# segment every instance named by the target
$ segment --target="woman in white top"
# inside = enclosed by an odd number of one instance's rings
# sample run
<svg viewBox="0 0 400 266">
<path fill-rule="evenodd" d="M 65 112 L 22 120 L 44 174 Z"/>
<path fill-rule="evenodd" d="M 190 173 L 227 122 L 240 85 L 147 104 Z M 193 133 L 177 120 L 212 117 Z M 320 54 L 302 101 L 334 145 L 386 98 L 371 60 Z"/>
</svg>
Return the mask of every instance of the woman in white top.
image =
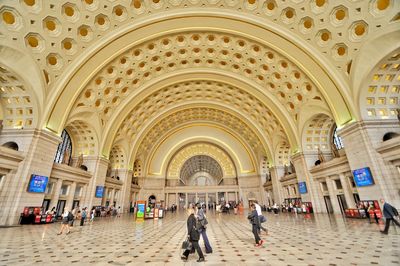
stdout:
<svg viewBox="0 0 400 266">
<path fill-rule="evenodd" d="M 58 235 L 61 235 L 65 228 L 67 229 L 67 233 L 65 234 L 69 234 L 70 233 L 69 224 L 69 217 L 73 214 L 69 215 L 69 212 L 66 208 L 63 214 L 62 213 L 62 218 L 61 227 L 59 232 Z"/>
<path fill-rule="evenodd" d="M 90 218 L 90 222 L 93 222 L 94 220 L 95 212 L 95 208 L 93 208 L 91 212 Z"/>
</svg>

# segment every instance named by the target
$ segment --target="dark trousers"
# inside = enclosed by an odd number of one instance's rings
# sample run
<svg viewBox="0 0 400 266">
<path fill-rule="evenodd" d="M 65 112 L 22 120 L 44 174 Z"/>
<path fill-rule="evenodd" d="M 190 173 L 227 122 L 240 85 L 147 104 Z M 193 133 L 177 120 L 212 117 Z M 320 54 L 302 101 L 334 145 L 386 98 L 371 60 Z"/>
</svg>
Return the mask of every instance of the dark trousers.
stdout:
<svg viewBox="0 0 400 266">
<path fill-rule="evenodd" d="M 206 229 L 203 229 L 200 233 L 203 239 L 205 246 L 206 253 L 210 253 L 212 252 L 212 248 L 210 244 L 206 233 Z"/>
<path fill-rule="evenodd" d="M 258 225 L 252 224 L 252 231 L 254 235 L 256 243 L 257 244 L 259 244 L 260 240 L 261 240 L 259 235 L 259 231 L 260 229 Z"/>
<path fill-rule="evenodd" d="M 392 220 L 396 225 L 400 227 L 400 223 L 395 219 L 391 218 L 386 218 L 386 222 L 385 227 L 383 231 L 383 232 L 388 233 L 389 227 Z"/>
<path fill-rule="evenodd" d="M 81 218 L 80 225 L 81 226 L 85 225 L 84 224 L 85 218 Z"/>
<path fill-rule="evenodd" d="M 204 256 L 202 251 L 199 245 L 198 240 L 196 241 L 191 241 L 193 247 L 197 252 L 199 256 L 199 258 L 203 258 Z M 190 252 L 190 250 L 185 250 L 183 254 L 183 256 L 188 257 Z"/>
</svg>

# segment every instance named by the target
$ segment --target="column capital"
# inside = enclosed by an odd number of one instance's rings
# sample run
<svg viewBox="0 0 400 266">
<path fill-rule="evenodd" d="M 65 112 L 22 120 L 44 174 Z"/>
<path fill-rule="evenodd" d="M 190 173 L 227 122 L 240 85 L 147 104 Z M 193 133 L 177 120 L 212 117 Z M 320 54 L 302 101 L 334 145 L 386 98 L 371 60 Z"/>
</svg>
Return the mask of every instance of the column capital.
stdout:
<svg viewBox="0 0 400 266">
<path fill-rule="evenodd" d="M 297 152 L 297 153 L 292 155 L 291 158 L 293 161 L 296 161 L 300 159 L 304 158 L 305 154 L 302 152 Z"/>
<path fill-rule="evenodd" d="M 88 156 L 84 156 L 84 161 L 95 161 L 99 163 L 99 164 L 108 165 L 109 161 L 107 158 L 99 156 L 94 156 L 90 155 Z"/>
<path fill-rule="evenodd" d="M 339 136 L 344 137 L 360 130 L 364 130 L 370 128 L 386 128 L 390 127 L 390 128 L 399 126 L 398 120 L 395 120 L 391 119 L 393 120 L 363 121 L 357 121 L 346 125 L 338 130 L 338 132 Z"/>
</svg>

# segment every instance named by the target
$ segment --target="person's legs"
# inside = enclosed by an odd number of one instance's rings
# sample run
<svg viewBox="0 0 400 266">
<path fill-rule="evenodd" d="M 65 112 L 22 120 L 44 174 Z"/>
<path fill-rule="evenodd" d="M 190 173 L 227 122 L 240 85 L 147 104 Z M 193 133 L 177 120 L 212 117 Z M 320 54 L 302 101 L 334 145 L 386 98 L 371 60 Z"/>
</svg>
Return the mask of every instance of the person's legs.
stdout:
<svg viewBox="0 0 400 266">
<path fill-rule="evenodd" d="M 198 241 L 194 241 L 192 242 L 193 246 L 197 252 L 199 256 L 199 258 L 204 258 L 203 252 L 202 251 L 199 245 Z"/>
<path fill-rule="evenodd" d="M 81 226 L 85 225 L 84 224 L 84 218 L 81 218 L 80 225 Z"/>
<path fill-rule="evenodd" d="M 58 235 L 62 234 L 64 226 L 64 224 L 61 224 L 60 230 L 58 234 L 60 234 Z"/>
<path fill-rule="evenodd" d="M 260 238 L 258 232 L 259 229 L 258 226 L 253 224 L 252 227 L 252 231 L 254 235 L 256 244 L 259 244 L 261 239 Z"/>
<path fill-rule="evenodd" d="M 390 225 L 390 223 L 392 219 L 388 218 L 386 220 L 384 231 L 383 229 L 382 233 L 386 233 L 387 235 Z"/>
<path fill-rule="evenodd" d="M 203 239 L 205 246 L 206 253 L 212 253 L 212 248 L 209 242 L 208 237 L 206 233 L 206 229 L 205 229 L 201 231 L 201 235 Z"/>
</svg>

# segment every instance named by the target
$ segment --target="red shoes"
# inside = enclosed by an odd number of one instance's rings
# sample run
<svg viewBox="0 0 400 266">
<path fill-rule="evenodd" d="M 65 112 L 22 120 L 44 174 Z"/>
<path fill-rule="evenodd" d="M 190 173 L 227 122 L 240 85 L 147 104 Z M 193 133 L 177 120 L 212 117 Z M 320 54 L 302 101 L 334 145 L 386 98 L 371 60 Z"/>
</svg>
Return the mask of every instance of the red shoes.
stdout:
<svg viewBox="0 0 400 266">
<path fill-rule="evenodd" d="M 264 240 L 260 240 L 260 242 L 259 243 L 254 246 L 256 247 L 261 247 L 264 243 L 265 241 Z"/>
</svg>

